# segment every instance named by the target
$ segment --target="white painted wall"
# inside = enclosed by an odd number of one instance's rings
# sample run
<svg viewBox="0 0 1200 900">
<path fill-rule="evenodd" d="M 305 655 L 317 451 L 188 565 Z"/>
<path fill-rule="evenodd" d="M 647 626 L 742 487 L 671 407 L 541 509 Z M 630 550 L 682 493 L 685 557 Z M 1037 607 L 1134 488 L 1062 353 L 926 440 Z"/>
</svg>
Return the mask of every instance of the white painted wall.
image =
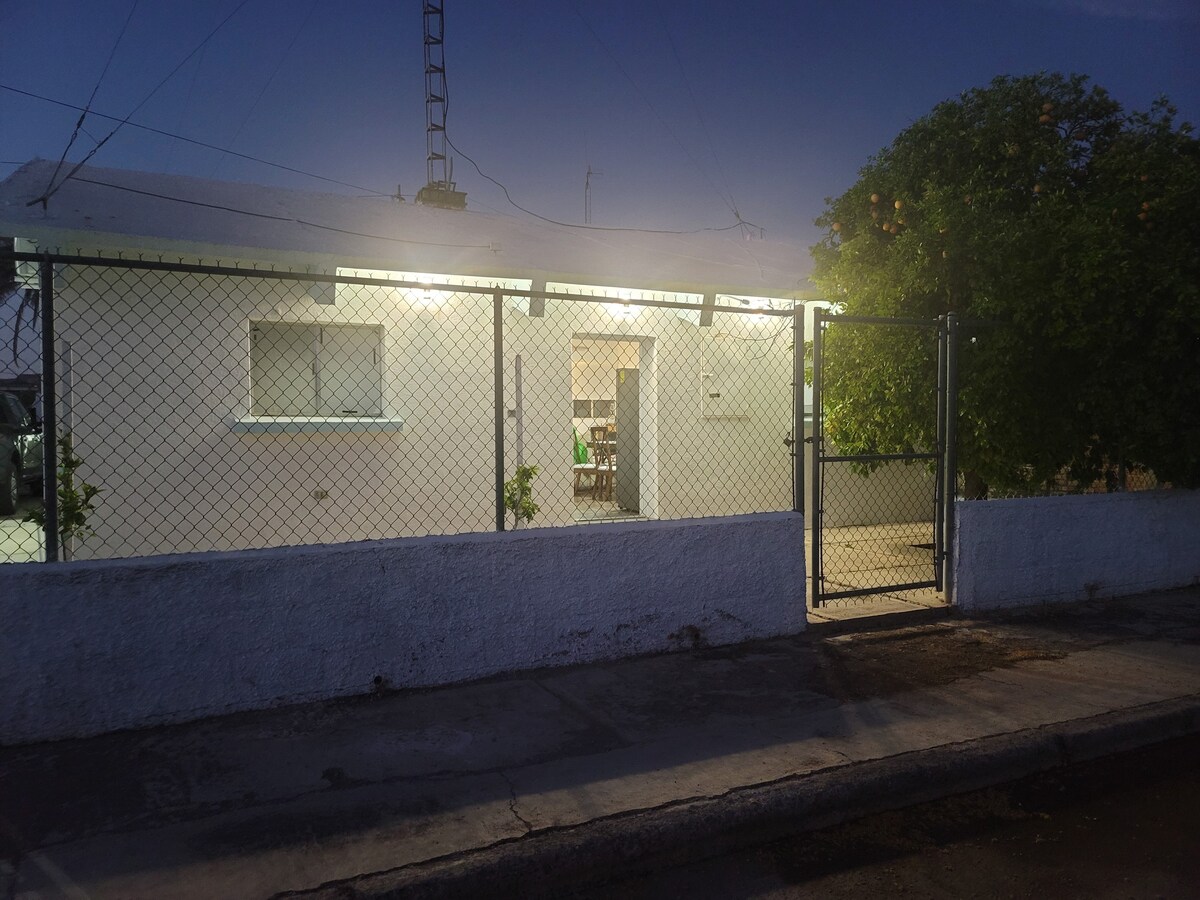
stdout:
<svg viewBox="0 0 1200 900">
<path fill-rule="evenodd" d="M 339 285 L 334 305 L 323 304 L 300 282 L 69 267 L 60 288 L 58 337 L 72 348 L 70 384 L 59 384 L 87 481 L 102 488 L 91 523 L 96 533 L 76 546 L 77 559 L 297 545 L 492 530 L 495 519 L 492 306 L 490 287 L 451 293 Z M 550 300 L 543 317 L 531 318 L 512 300 L 504 306 L 506 409 L 515 409 L 513 369 L 516 354 L 522 355 L 524 458 L 541 469 L 535 484 L 539 526 L 573 523 L 571 339 L 589 335 L 640 341 L 643 394 L 643 513 L 667 519 L 789 510 L 791 506 L 790 456 L 783 440 L 792 425 L 789 320 L 717 314 L 711 328 L 700 328 L 670 310 Z M 384 327 L 383 415 L 404 421 L 403 430 L 368 434 L 238 434 L 229 426 L 250 413 L 249 321 L 378 323 Z M 746 385 L 738 417 L 705 416 L 703 364 L 717 346 L 737 357 Z M 516 467 L 516 419 L 505 418 L 507 475 Z"/>
<path fill-rule="evenodd" d="M 4 567 L 0 580 L 0 744 L 63 738 L 369 692 L 377 675 L 394 688 L 453 683 L 511 670 L 560 665 L 689 647 L 699 640 L 714 645 L 801 631 L 805 628 L 803 522 L 798 514 L 786 513 L 695 521 L 629 523 L 471 535 L 441 536 L 341 545 L 58 564 L 29 563 Z"/>
<path fill-rule="evenodd" d="M 919 522 L 932 522 L 934 518 L 934 473 L 921 463 L 890 462 L 884 464 L 868 475 L 858 474 L 849 463 L 826 464 L 823 515 L 823 526 L 832 527 Z M 813 507 L 816 491 L 811 488 L 813 444 L 806 440 L 804 447 L 804 474 L 806 481 L 806 521 L 813 522 Z M 805 438 L 812 437 L 812 426 L 810 422 L 805 424 Z"/>
<path fill-rule="evenodd" d="M 1165 490 L 1140 492 L 979 501 L 956 502 L 954 601 L 962 610 L 973 610 L 1131 594 L 1200 583 L 1200 491 Z"/>
</svg>

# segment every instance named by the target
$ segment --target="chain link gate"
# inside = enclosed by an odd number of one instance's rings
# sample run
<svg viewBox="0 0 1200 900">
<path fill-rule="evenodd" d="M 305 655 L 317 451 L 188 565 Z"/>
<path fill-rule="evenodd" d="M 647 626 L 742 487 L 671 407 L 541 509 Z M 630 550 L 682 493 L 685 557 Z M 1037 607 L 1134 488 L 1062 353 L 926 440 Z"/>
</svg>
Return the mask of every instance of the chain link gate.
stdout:
<svg viewBox="0 0 1200 900">
<path fill-rule="evenodd" d="M 957 415 L 956 388 L 955 315 L 923 319 L 840 315 L 817 309 L 814 314 L 813 357 L 812 481 L 811 606 L 816 609 L 834 602 L 932 588 L 950 598 L 948 553 L 953 525 L 953 501 L 955 493 L 954 425 Z M 871 400 L 900 405 L 915 413 L 910 434 L 920 431 L 934 434 L 934 446 L 903 452 L 841 453 L 826 436 L 830 420 L 845 413 L 829 396 L 831 382 L 836 382 L 834 395 L 865 375 L 883 395 Z M 914 377 L 914 371 L 926 373 L 924 378 Z"/>
</svg>

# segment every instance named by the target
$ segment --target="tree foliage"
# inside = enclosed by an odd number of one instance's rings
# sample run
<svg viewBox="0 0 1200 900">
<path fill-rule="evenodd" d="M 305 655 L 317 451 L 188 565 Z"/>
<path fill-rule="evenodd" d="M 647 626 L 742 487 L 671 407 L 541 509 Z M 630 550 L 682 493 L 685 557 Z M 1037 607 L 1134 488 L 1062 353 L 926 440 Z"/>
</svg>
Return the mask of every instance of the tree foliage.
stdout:
<svg viewBox="0 0 1200 900">
<path fill-rule="evenodd" d="M 814 249 L 816 283 L 849 314 L 933 318 L 953 310 L 965 322 L 960 347 L 960 464 L 996 488 L 1025 489 L 1046 483 L 1064 468 L 1086 482 L 1122 467 L 1151 469 L 1163 480 L 1196 487 L 1200 482 L 1200 146 L 1165 98 L 1145 112 L 1128 114 L 1103 90 L 1083 77 L 1044 73 L 1020 78 L 1003 77 L 935 107 L 866 163 L 856 184 L 828 205 L 817 223 L 830 231 Z M 826 394 L 830 437 L 846 452 L 902 452 L 935 444 L 931 392 L 936 365 L 935 344 L 891 329 L 842 326 L 827 333 Z"/>
</svg>

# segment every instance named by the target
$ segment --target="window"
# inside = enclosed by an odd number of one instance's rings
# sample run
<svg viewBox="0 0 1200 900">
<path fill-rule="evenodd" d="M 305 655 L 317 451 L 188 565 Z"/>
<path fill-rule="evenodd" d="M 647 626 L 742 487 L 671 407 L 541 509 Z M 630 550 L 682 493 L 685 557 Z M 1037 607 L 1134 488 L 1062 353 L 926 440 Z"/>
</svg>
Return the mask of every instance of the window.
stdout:
<svg viewBox="0 0 1200 900">
<path fill-rule="evenodd" d="M 381 367 L 383 328 L 378 325 L 323 324 L 252 321 L 250 327 L 251 413 L 258 416 L 377 417 L 382 415 Z"/>
<path fill-rule="evenodd" d="M 585 399 L 575 399 L 573 403 L 574 407 L 573 418 L 612 418 L 615 413 L 615 402 L 610 399 L 591 400 Z"/>
</svg>

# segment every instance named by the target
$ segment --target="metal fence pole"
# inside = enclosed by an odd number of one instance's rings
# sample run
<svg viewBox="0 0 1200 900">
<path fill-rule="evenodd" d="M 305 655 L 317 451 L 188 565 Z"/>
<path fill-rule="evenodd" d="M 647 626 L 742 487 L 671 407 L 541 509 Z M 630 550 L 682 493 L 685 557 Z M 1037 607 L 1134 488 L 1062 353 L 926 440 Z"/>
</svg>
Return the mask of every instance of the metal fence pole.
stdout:
<svg viewBox="0 0 1200 900">
<path fill-rule="evenodd" d="M 515 451 L 515 461 L 517 466 L 524 466 L 524 429 L 523 425 L 524 409 L 523 362 L 521 354 L 515 354 L 514 359 L 514 425 L 516 446 Z"/>
<path fill-rule="evenodd" d="M 504 484 L 505 476 L 504 417 L 504 393 L 503 302 L 503 294 L 497 290 L 493 295 L 494 391 L 495 463 L 495 502 L 496 530 L 500 532 L 505 530 Z"/>
<path fill-rule="evenodd" d="M 44 537 L 46 562 L 57 562 L 60 554 L 58 512 L 56 376 L 55 367 L 54 302 L 53 263 L 47 257 L 40 262 L 39 282 L 42 319 L 42 402 L 43 470 Z"/>
<path fill-rule="evenodd" d="M 791 450 L 793 458 L 793 510 L 803 515 L 805 503 L 804 460 L 804 320 L 805 307 L 800 303 L 793 311 L 792 333 L 793 337 L 793 426 Z"/>
<path fill-rule="evenodd" d="M 943 580 L 945 596 L 948 604 L 954 604 L 953 559 L 953 548 L 955 533 L 955 507 L 957 488 L 957 457 L 958 373 L 957 357 L 958 345 L 958 322 L 956 314 L 952 312 L 946 316 L 946 367 L 945 442 L 944 480 L 943 493 L 945 506 L 944 519 L 944 553 Z"/>
<path fill-rule="evenodd" d="M 945 316 L 940 316 L 937 325 L 937 370 L 936 377 L 937 387 L 935 437 L 937 456 L 934 489 L 934 536 L 935 554 L 934 563 L 935 589 L 941 592 L 944 588 L 945 533 L 945 518 L 946 504 L 945 497 L 946 445 L 945 436 L 947 380 L 947 325 Z"/>
<path fill-rule="evenodd" d="M 822 328 L 825 318 L 825 310 L 814 309 L 813 360 L 813 415 L 811 499 L 812 512 L 811 535 L 811 607 L 818 608 L 821 588 L 820 575 L 822 562 L 821 555 L 821 536 L 822 494 L 820 460 L 823 447 L 822 383 Z"/>
</svg>

